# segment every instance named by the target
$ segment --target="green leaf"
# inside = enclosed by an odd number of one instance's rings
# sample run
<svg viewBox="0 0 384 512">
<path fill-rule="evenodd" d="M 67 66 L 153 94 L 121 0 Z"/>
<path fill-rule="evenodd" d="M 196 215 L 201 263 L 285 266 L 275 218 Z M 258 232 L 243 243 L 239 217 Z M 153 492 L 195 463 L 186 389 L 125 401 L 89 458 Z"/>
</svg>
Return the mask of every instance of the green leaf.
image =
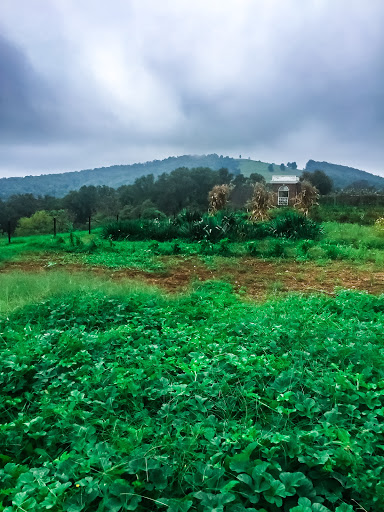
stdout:
<svg viewBox="0 0 384 512">
<path fill-rule="evenodd" d="M 315 512 L 331 512 L 330 509 L 329 509 L 321 504 L 317 503 L 313 503 L 315 504 L 312 504 L 312 511 Z"/>
<path fill-rule="evenodd" d="M 253 488 L 253 480 L 248 474 L 244 473 L 241 474 L 237 476 L 238 480 L 244 483 L 250 487 L 251 488 Z"/>
<path fill-rule="evenodd" d="M 294 473 L 284 472 L 279 475 L 280 479 L 284 485 L 287 496 L 292 496 L 296 494 L 296 488 L 300 487 L 305 477 L 303 473 L 298 472 Z"/>
<path fill-rule="evenodd" d="M 253 508 L 248 508 L 250 507 L 245 508 L 242 504 L 233 504 L 235 505 L 230 505 L 227 507 L 226 508 L 226 512 L 259 512 L 259 511 Z"/>
<path fill-rule="evenodd" d="M 193 503 L 191 500 L 187 500 L 174 498 L 168 499 L 162 498 L 158 501 L 160 501 L 165 504 L 168 508 L 167 507 L 167 512 L 188 512 L 188 510 L 192 507 Z"/>
<path fill-rule="evenodd" d="M 252 477 L 255 478 L 258 476 L 260 476 L 265 475 L 266 471 L 270 466 L 270 464 L 266 462 L 262 462 L 255 465 L 252 471 Z"/>
<path fill-rule="evenodd" d="M 103 504 L 108 512 L 118 512 L 122 510 L 123 509 L 123 505 L 121 501 L 119 499 L 115 498 L 111 497 L 113 498 L 106 498 L 103 500 Z"/>
<path fill-rule="evenodd" d="M 275 380 L 272 384 L 271 387 L 273 388 L 280 393 L 282 393 L 292 388 L 297 378 L 295 375 L 295 372 L 291 370 L 286 370 L 288 371 L 283 371 Z"/>
<path fill-rule="evenodd" d="M 283 484 L 277 480 L 275 480 L 269 483 L 269 489 L 263 492 L 263 498 L 270 503 L 278 505 L 276 506 L 281 506 L 282 504 L 282 498 L 287 496 L 286 495 L 285 488 Z"/>
<path fill-rule="evenodd" d="M 80 512 L 84 510 L 86 505 L 85 501 L 82 497 L 80 493 L 77 493 L 66 500 L 63 507 L 63 510 L 67 512 Z"/>
<path fill-rule="evenodd" d="M 238 473 L 242 473 L 247 471 L 250 466 L 250 457 L 252 453 L 258 445 L 258 442 L 251 443 L 245 450 L 244 449 L 241 453 L 237 454 L 230 459 L 229 468 Z"/>
<path fill-rule="evenodd" d="M 266 480 L 263 476 L 256 475 L 253 479 L 253 483 L 252 487 L 254 492 L 261 493 L 269 489 L 271 486 L 270 482 Z"/>
<path fill-rule="evenodd" d="M 337 507 L 335 511 L 336 512 L 354 512 L 353 506 L 345 503 L 343 503 L 343 504 Z"/>
<path fill-rule="evenodd" d="M 206 507 L 210 507 L 207 509 L 212 511 L 219 512 L 223 511 L 224 505 L 236 499 L 235 495 L 230 493 L 216 494 L 207 493 L 200 491 L 194 494 L 197 499 L 201 500 L 201 504 Z"/>
<path fill-rule="evenodd" d="M 290 509 L 290 512 L 312 512 L 312 507 L 311 502 L 309 499 L 305 498 L 299 498 L 298 502 L 298 506 L 295 507 Z"/>
<path fill-rule="evenodd" d="M 309 506 L 301 505 L 299 505 L 292 508 L 291 508 L 289 512 L 312 512 L 312 510 L 311 506 L 307 507 Z"/>
</svg>

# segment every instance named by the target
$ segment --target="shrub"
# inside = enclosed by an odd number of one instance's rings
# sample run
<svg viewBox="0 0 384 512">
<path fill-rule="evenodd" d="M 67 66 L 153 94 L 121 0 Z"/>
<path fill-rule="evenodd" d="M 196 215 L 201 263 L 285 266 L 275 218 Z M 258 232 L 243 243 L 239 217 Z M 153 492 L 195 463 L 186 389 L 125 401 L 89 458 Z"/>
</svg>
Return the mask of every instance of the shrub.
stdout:
<svg viewBox="0 0 384 512">
<path fill-rule="evenodd" d="M 260 250 L 259 245 L 255 242 L 249 242 L 247 246 L 247 252 L 252 256 L 259 256 L 260 254 Z"/>
<path fill-rule="evenodd" d="M 286 248 L 284 240 L 270 240 L 267 249 L 265 253 L 265 256 L 270 257 L 276 257 L 280 258 L 286 256 L 286 251 L 285 253 Z"/>
<path fill-rule="evenodd" d="M 212 243 L 217 243 L 224 239 L 232 242 L 236 241 L 259 240 L 268 237 L 280 237 L 314 239 L 319 237 L 322 232 L 321 228 L 317 223 L 294 212 L 287 212 L 268 222 L 259 222 L 253 223 L 248 221 L 246 214 L 222 211 L 214 215 L 204 215 L 195 220 L 195 216 L 184 214 L 174 219 L 138 219 L 109 223 L 103 228 L 102 238 L 113 240 L 146 240 L 169 241 L 175 239 L 184 239 L 192 241 L 199 241 L 206 240 Z"/>
<path fill-rule="evenodd" d="M 229 245 L 229 241 L 230 242 L 228 238 L 223 238 L 225 239 L 221 239 L 218 244 L 218 252 L 219 254 L 224 256 L 228 256 L 231 254 L 231 250 Z"/>
<path fill-rule="evenodd" d="M 282 237 L 296 239 L 319 239 L 323 232 L 321 226 L 314 221 L 298 213 L 291 211 L 285 213 L 272 220 L 270 224 L 271 235 L 278 237 Z"/>
</svg>

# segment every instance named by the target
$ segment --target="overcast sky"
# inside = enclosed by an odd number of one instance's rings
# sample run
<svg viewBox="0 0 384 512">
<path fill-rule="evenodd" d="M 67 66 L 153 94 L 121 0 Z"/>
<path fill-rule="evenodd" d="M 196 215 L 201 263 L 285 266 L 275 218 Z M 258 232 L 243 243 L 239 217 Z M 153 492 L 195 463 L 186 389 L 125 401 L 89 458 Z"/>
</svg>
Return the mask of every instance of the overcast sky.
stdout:
<svg viewBox="0 0 384 512">
<path fill-rule="evenodd" d="M 309 158 L 348 165 L 384 175 L 384 0 L 30 0 L 0 0 L 0 176 L 18 176 L 92 168 L 123 163 L 133 163 L 179 155 L 216 153 L 277 163 L 296 161 L 301 168 Z"/>
</svg>

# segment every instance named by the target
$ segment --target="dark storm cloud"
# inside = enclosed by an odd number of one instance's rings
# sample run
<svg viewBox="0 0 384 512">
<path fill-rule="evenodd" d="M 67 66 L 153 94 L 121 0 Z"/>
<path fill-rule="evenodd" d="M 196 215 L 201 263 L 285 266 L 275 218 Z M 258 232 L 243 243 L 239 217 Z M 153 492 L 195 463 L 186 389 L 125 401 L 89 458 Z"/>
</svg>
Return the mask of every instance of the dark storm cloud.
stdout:
<svg viewBox="0 0 384 512">
<path fill-rule="evenodd" d="M 0 34 L 0 131 L 1 143 L 35 140 L 48 137 L 52 129 L 52 114 L 54 110 L 54 98 L 48 86 L 34 71 L 22 51 Z"/>
</svg>

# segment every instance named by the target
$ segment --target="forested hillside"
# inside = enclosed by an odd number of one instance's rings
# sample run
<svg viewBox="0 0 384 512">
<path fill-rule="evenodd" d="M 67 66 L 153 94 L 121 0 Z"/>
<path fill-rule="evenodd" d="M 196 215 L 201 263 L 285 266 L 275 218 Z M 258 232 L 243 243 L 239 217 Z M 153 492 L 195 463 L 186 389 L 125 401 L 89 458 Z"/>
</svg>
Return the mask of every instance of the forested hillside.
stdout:
<svg viewBox="0 0 384 512">
<path fill-rule="evenodd" d="M 186 155 L 148 162 L 129 165 L 117 165 L 73 172 L 35 176 L 0 178 L 0 199 L 6 200 L 13 195 L 26 194 L 31 194 L 37 197 L 46 195 L 58 198 L 62 198 L 72 191 L 78 190 L 84 186 L 105 186 L 117 189 L 125 185 L 132 185 L 137 178 L 150 175 L 156 178 L 165 173 L 169 174 L 177 168 L 208 168 L 214 170 L 225 168 L 233 175 L 242 174 L 247 178 L 256 173 L 262 176 L 268 182 L 274 174 L 285 175 L 301 175 L 302 170 L 298 169 L 296 162 L 292 162 L 277 164 L 242 158 L 235 159 L 231 157 L 214 154 L 208 155 Z M 344 188 L 356 183 L 364 184 L 368 187 L 384 188 L 384 178 L 356 169 L 345 166 L 309 160 L 305 167 L 306 171 L 322 170 L 332 179 L 335 188 Z"/>
<path fill-rule="evenodd" d="M 119 214 L 120 218 L 153 217 L 176 214 L 184 208 L 190 208 L 205 212 L 208 208 L 208 193 L 214 185 L 229 183 L 233 184 L 233 205 L 241 205 L 248 199 L 252 189 L 252 183 L 263 178 L 259 175 L 254 175 L 246 180 L 242 175 L 234 175 L 224 168 L 217 170 L 201 167 L 192 169 L 180 168 L 168 173 L 164 173 L 156 177 L 152 174 L 136 178 L 133 184 L 120 186 L 117 189 L 103 185 L 93 186 L 94 185 L 83 186 L 66 194 L 63 198 L 58 198 L 48 195 L 36 197 L 32 194 L 15 194 L 5 200 L 0 199 L 0 229 L 6 229 L 10 220 L 13 229 L 20 218 L 29 217 L 39 211 L 51 212 L 55 217 L 60 218 L 64 212 L 69 216 L 68 220 L 81 224 L 87 220 L 89 216 L 97 214 L 98 218 L 113 217 Z"/>
<path fill-rule="evenodd" d="M 191 168 L 204 167 L 216 170 L 226 167 L 232 174 L 239 174 L 239 161 L 230 157 L 214 154 L 208 155 L 187 155 L 142 163 L 138 163 L 130 165 L 119 165 L 79 171 L 45 175 L 8 178 L 0 178 L 0 198 L 5 199 L 15 194 L 30 193 L 34 195 L 48 195 L 56 197 L 63 197 L 72 190 L 79 190 L 82 186 L 97 185 L 104 185 L 115 188 L 125 185 L 133 184 L 136 178 L 151 174 L 156 177 L 164 173 L 169 173 L 178 168 L 183 167 Z"/>
<path fill-rule="evenodd" d="M 309 171 L 322 170 L 333 180 L 334 187 L 339 188 L 343 188 L 347 187 L 353 183 L 357 183 L 366 182 L 367 186 L 382 188 L 384 187 L 384 178 L 358 169 L 346 166 L 334 164 L 326 162 L 320 162 L 312 160 L 308 160 L 305 170 Z"/>
</svg>

